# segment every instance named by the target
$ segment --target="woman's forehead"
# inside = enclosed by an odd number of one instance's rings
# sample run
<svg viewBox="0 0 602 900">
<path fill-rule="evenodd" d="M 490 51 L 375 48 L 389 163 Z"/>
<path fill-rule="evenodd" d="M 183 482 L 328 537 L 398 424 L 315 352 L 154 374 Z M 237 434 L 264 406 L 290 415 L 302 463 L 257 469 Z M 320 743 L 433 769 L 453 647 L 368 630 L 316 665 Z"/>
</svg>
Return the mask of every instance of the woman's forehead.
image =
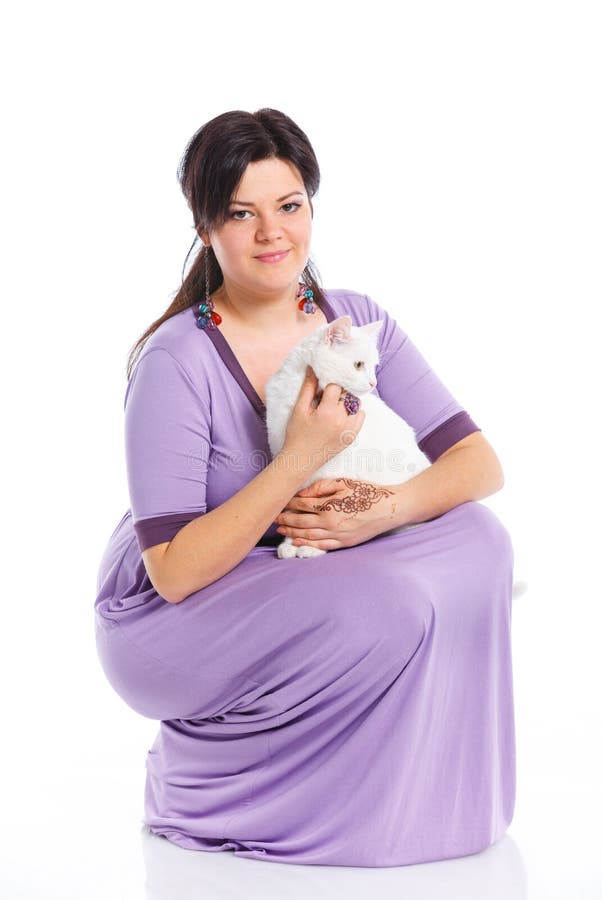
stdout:
<svg viewBox="0 0 602 900">
<path fill-rule="evenodd" d="M 231 200 L 243 204 L 253 204 L 257 197 L 268 199 L 279 199 L 288 194 L 294 192 L 306 193 L 300 173 L 294 164 L 289 161 L 278 158 L 270 158 L 251 162 L 247 166 L 239 183 L 232 196 Z"/>
</svg>

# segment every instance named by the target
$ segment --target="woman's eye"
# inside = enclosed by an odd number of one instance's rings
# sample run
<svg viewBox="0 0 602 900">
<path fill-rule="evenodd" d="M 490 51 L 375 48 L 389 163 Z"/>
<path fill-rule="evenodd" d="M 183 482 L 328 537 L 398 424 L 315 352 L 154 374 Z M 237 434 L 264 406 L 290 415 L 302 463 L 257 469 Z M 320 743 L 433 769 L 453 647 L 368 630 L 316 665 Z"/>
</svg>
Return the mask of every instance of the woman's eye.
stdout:
<svg viewBox="0 0 602 900">
<path fill-rule="evenodd" d="M 235 210 L 230 213 L 230 217 L 238 221 L 245 221 L 245 214 L 251 212 L 248 210 Z M 284 204 L 281 208 L 287 213 L 295 212 L 301 205 L 301 203 L 289 202 Z"/>
</svg>

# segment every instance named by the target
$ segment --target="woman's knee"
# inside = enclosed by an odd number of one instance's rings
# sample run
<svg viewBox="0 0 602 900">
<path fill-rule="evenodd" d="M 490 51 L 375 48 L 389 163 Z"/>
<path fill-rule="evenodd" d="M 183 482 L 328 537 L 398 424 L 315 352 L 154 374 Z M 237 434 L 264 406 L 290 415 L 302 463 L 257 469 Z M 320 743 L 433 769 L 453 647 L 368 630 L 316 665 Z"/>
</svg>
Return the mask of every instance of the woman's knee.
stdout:
<svg viewBox="0 0 602 900">
<path fill-rule="evenodd" d="M 96 647 L 101 664 L 108 681 L 125 703 L 142 716 L 158 720 L 165 720 L 190 717 L 198 713 L 200 700 L 199 695 L 199 685 L 196 680 L 186 673 L 155 659 L 129 640 L 118 623 L 98 615 L 96 619 Z"/>
<path fill-rule="evenodd" d="M 477 501 L 470 501 L 462 505 L 472 524 L 477 528 L 481 555 L 485 550 L 490 553 L 492 562 L 512 567 L 514 560 L 514 550 L 510 533 L 495 513 L 486 505 Z"/>
</svg>

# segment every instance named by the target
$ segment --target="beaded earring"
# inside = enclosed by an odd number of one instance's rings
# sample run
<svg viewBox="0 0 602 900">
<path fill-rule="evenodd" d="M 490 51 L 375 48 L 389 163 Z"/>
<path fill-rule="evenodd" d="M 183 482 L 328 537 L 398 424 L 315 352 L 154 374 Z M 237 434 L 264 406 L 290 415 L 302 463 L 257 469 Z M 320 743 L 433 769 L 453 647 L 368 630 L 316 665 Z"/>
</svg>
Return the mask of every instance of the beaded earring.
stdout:
<svg viewBox="0 0 602 900">
<path fill-rule="evenodd" d="M 298 308 L 306 313 L 311 314 L 315 313 L 317 308 L 313 300 L 313 291 L 303 283 L 300 282 L 297 294 L 297 298 L 301 298 L 298 302 Z"/>
<path fill-rule="evenodd" d="M 205 299 L 198 306 L 199 315 L 197 319 L 197 326 L 200 328 L 207 328 L 214 329 L 221 323 L 222 319 L 220 315 L 214 310 L 214 304 L 210 297 L 209 286 L 209 270 L 210 264 L 209 249 L 209 245 L 205 245 Z"/>
<path fill-rule="evenodd" d="M 198 306 L 197 327 L 204 328 L 214 329 L 221 323 L 222 319 L 220 315 L 215 311 L 213 301 L 211 300 L 209 288 L 209 269 L 210 263 L 209 250 L 209 246 L 205 244 L 205 254 L 206 258 L 205 271 L 205 298 Z M 306 313 L 311 314 L 316 313 L 317 307 L 313 299 L 313 291 L 309 288 L 304 283 L 300 283 L 297 292 L 298 308 Z"/>
</svg>

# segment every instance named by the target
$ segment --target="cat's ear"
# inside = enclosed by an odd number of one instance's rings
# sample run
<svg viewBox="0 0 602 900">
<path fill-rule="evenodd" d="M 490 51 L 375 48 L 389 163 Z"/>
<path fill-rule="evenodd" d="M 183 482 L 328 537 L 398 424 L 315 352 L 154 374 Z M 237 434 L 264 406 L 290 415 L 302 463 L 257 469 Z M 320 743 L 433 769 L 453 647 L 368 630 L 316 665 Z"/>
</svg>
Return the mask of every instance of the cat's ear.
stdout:
<svg viewBox="0 0 602 900">
<path fill-rule="evenodd" d="M 384 320 L 377 320 L 377 321 L 369 323 L 360 327 L 363 332 L 372 336 L 376 336 L 380 331 L 384 323 Z"/>
<path fill-rule="evenodd" d="M 352 325 L 352 320 L 350 316 L 344 315 L 331 322 L 324 333 L 323 339 L 325 344 L 330 346 L 335 343 L 347 343 L 351 338 L 351 334 L 350 329 Z"/>
</svg>

